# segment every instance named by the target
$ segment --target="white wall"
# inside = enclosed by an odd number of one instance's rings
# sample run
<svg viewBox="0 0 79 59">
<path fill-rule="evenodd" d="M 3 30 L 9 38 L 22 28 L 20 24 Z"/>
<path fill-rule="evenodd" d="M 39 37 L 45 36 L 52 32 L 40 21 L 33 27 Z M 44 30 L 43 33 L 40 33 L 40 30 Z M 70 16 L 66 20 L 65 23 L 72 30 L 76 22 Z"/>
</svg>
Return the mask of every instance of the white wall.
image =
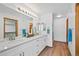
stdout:
<svg viewBox="0 0 79 59">
<path fill-rule="evenodd" d="M 23 28 L 24 28 L 28 30 L 29 20 L 30 22 L 30 17 L 26 16 L 15 11 L 0 4 L 0 41 L 2 37 L 3 39 L 4 33 L 4 19 L 2 18 L 7 17 L 18 20 L 18 30 L 19 28 L 18 32 L 20 36 Z"/>
<path fill-rule="evenodd" d="M 75 55 L 75 4 L 73 4 L 72 7 L 71 11 L 68 15 L 69 22 L 68 25 L 69 23 L 69 28 L 73 29 L 72 30 L 72 42 L 69 42 L 68 46 L 70 51 L 72 55 Z"/>
<path fill-rule="evenodd" d="M 66 17 L 62 17 L 64 18 L 60 18 L 54 19 L 54 40 L 57 41 L 66 42 Z"/>
<path fill-rule="evenodd" d="M 40 21 L 45 23 L 46 25 L 46 29 L 49 28 L 50 30 L 50 34 L 48 34 L 48 36 L 47 45 L 51 47 L 53 46 L 53 40 L 52 31 L 53 33 L 52 28 L 53 20 L 52 13 L 48 13 L 46 14 L 45 14 L 40 17 Z M 46 30 L 46 32 L 47 32 L 47 31 Z"/>
</svg>

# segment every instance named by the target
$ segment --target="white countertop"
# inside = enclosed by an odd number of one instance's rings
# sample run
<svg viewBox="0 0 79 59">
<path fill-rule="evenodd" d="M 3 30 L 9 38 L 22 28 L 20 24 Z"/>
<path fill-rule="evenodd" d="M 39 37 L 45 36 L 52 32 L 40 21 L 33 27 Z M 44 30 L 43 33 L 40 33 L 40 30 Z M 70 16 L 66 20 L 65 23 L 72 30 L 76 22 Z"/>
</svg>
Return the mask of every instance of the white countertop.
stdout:
<svg viewBox="0 0 79 59">
<path fill-rule="evenodd" d="M 0 41 L 0 52 L 2 52 L 6 50 L 16 46 L 21 44 L 25 42 L 26 43 L 32 40 L 34 40 L 45 35 L 46 34 L 41 34 L 43 35 L 36 35 L 32 37 L 27 38 L 25 37 L 18 37 L 14 40 L 9 41 L 9 40 Z"/>
</svg>

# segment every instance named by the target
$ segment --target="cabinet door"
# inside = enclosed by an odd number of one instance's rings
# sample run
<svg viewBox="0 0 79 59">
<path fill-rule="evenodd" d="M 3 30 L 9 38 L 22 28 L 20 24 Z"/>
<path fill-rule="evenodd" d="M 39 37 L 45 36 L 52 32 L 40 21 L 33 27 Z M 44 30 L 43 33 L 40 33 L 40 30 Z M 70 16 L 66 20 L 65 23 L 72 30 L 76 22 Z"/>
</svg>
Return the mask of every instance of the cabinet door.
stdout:
<svg viewBox="0 0 79 59">
<path fill-rule="evenodd" d="M 24 48 L 22 49 L 24 52 L 24 56 L 34 56 L 38 54 L 36 54 L 37 50 L 37 45 L 36 47 L 37 43 L 36 40 L 29 42 L 25 44 L 24 43 L 22 47 Z"/>
<path fill-rule="evenodd" d="M 38 49 L 38 54 L 44 49 L 46 45 L 44 39 L 45 41 L 45 37 L 40 37 L 37 41 L 38 43 L 38 47 L 37 45 Z"/>
<path fill-rule="evenodd" d="M 44 37 L 41 37 L 40 40 L 40 49 L 43 50 L 45 46 Z"/>
<path fill-rule="evenodd" d="M 45 46 L 47 45 L 47 40 L 48 38 L 46 34 L 44 37 L 44 41 L 43 39 Z"/>
<path fill-rule="evenodd" d="M 33 54 L 33 50 L 32 52 L 33 47 L 29 45 L 27 46 L 26 44 L 27 47 L 23 49 L 24 53 L 24 56 L 32 56 Z"/>
</svg>

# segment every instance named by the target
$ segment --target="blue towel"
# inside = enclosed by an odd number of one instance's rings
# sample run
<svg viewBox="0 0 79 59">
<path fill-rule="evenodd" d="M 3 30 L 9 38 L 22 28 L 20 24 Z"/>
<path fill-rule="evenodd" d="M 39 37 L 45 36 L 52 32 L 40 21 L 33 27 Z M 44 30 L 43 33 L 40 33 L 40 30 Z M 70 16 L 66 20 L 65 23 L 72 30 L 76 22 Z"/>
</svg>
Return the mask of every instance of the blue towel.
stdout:
<svg viewBox="0 0 79 59">
<path fill-rule="evenodd" d="M 68 42 L 72 42 L 72 29 L 68 29 Z"/>
</svg>

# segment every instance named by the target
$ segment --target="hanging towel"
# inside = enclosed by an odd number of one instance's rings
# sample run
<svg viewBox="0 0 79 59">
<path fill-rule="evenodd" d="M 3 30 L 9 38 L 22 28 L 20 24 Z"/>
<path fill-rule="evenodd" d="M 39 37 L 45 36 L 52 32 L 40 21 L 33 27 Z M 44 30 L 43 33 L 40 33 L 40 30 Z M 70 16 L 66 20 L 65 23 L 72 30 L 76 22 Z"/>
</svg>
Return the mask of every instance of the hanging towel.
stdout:
<svg viewBox="0 0 79 59">
<path fill-rule="evenodd" d="M 68 30 L 68 42 L 72 42 L 72 29 L 70 27 Z"/>
</svg>

